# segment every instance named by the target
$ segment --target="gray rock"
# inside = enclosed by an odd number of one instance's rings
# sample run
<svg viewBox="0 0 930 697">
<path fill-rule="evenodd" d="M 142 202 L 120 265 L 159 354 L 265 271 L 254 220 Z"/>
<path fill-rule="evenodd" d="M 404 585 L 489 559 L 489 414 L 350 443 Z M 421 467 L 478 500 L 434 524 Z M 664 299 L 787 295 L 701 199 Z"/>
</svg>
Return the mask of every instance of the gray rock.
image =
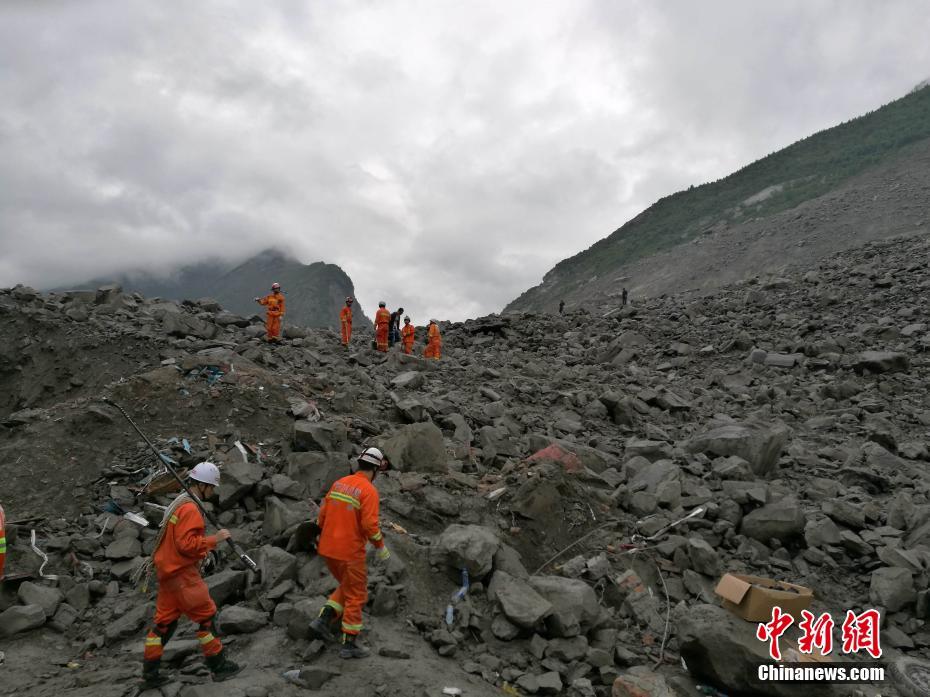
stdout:
<svg viewBox="0 0 930 697">
<path fill-rule="evenodd" d="M 133 559 L 141 555 L 142 549 L 139 540 L 133 537 L 127 536 L 122 536 L 117 538 L 106 547 L 105 554 L 108 559 L 119 560 Z"/>
<path fill-rule="evenodd" d="M 349 470 L 349 460 L 342 454 L 338 453 L 326 454 L 318 452 L 302 452 L 288 454 L 288 476 L 305 487 L 310 497 L 318 499 L 325 495 L 336 480 L 348 474 Z"/>
<path fill-rule="evenodd" d="M 754 695 L 761 697 L 797 697 L 798 685 L 789 683 L 758 682 L 757 664 L 770 662 L 766 643 L 758 640 L 755 635 L 757 624 L 743 621 L 721 607 L 707 604 L 699 604 L 690 607 L 673 620 L 677 629 L 680 653 L 690 673 L 700 680 L 709 682 L 727 693 Z M 825 685 L 818 687 L 818 695 L 830 695 L 835 694 Z"/>
<path fill-rule="evenodd" d="M 61 603 L 50 621 L 50 626 L 60 632 L 64 632 L 72 626 L 79 616 L 79 612 L 77 610 L 66 603 Z"/>
<path fill-rule="evenodd" d="M 132 606 L 129 610 L 119 617 L 111 621 L 106 627 L 104 631 L 104 635 L 105 639 L 108 644 L 121 639 L 138 634 L 151 614 L 153 608 L 152 604 L 142 603 Z"/>
<path fill-rule="evenodd" d="M 236 605 L 232 605 L 224 608 L 219 614 L 218 619 L 219 627 L 221 632 L 231 634 L 249 634 L 257 631 L 268 624 L 268 613 Z"/>
<path fill-rule="evenodd" d="M 382 443 L 382 448 L 394 468 L 403 471 L 430 472 L 446 472 L 448 468 L 446 450 L 441 430 L 432 422 L 424 422 L 404 426 Z"/>
<path fill-rule="evenodd" d="M 332 667 L 324 666 L 313 666 L 300 669 L 298 677 L 302 685 L 312 690 L 318 690 L 333 678 L 341 675 L 340 671 Z"/>
<path fill-rule="evenodd" d="M 803 533 L 805 528 L 806 519 L 800 506 L 796 500 L 791 498 L 785 498 L 757 509 L 743 517 L 740 529 L 741 533 L 766 544 L 773 538 L 784 542 Z"/>
<path fill-rule="evenodd" d="M 13 605 L 0 614 L 0 636 L 6 637 L 43 626 L 46 620 L 46 613 L 41 605 Z"/>
<path fill-rule="evenodd" d="M 262 478 L 262 466 L 252 462 L 244 462 L 238 454 L 223 465 L 221 481 L 220 485 L 216 490 L 219 501 L 220 508 L 224 510 L 230 508 L 248 494 L 252 489 Z"/>
<path fill-rule="evenodd" d="M 430 561 L 435 564 L 443 564 L 456 570 L 467 568 L 471 578 L 478 580 L 488 575 L 492 569 L 494 557 L 500 547 L 500 542 L 497 536 L 487 528 L 475 525 L 452 524 L 446 529 L 430 549 Z"/>
<path fill-rule="evenodd" d="M 293 526 L 301 522 L 311 519 L 311 510 L 309 504 L 305 501 L 291 501 L 285 502 L 275 496 L 268 496 L 265 500 L 265 512 L 263 526 L 263 535 L 273 539 L 280 535 Z"/>
<path fill-rule="evenodd" d="M 533 576 L 528 580 L 532 588 L 552 604 L 553 612 L 546 620 L 546 624 L 552 636 L 559 637 L 571 637 L 579 635 L 591 627 L 600 615 L 600 607 L 594 590 L 584 581 L 551 576 Z"/>
<path fill-rule="evenodd" d="M 266 589 L 272 589 L 287 580 L 292 580 L 296 579 L 297 561 L 295 556 L 280 548 L 268 544 L 260 548 L 256 560 L 260 567 L 261 572 L 262 586 Z"/>
<path fill-rule="evenodd" d="M 347 431 L 344 422 L 319 422 L 295 421 L 293 428 L 293 446 L 296 451 L 316 451 L 329 453 L 345 451 L 347 442 Z"/>
<path fill-rule="evenodd" d="M 587 639 L 583 636 L 577 636 L 570 638 L 559 638 L 551 640 L 548 644 L 545 655 L 567 663 L 580 659 L 586 656 L 589 648 Z"/>
<path fill-rule="evenodd" d="M 226 569 L 205 578 L 206 583 L 211 596 L 217 606 L 222 607 L 239 597 L 244 590 L 249 572 L 230 569 Z"/>
<path fill-rule="evenodd" d="M 695 537 L 691 537 L 688 541 L 688 553 L 691 563 L 692 568 L 696 571 L 706 576 L 718 577 L 722 569 L 722 564 L 718 552 L 703 539 Z"/>
<path fill-rule="evenodd" d="M 508 620 L 506 616 L 502 614 L 498 614 L 492 619 L 491 630 L 493 635 L 497 638 L 503 641 L 510 641 L 518 637 L 521 631 L 520 627 Z"/>
<path fill-rule="evenodd" d="M 516 578 L 503 571 L 496 571 L 492 577 L 488 590 L 489 598 L 498 602 L 507 618 L 515 624 L 526 629 L 532 629 L 539 622 L 552 613 L 552 604 L 540 595 L 523 579 Z"/>
<path fill-rule="evenodd" d="M 548 694 L 557 695 L 562 693 L 563 689 L 563 685 L 560 674 L 554 671 L 550 671 L 537 676 L 538 694 Z"/>
<path fill-rule="evenodd" d="M 62 592 L 57 588 L 41 585 L 26 581 L 21 584 L 17 592 L 17 596 L 20 602 L 24 605 L 37 605 L 41 607 L 45 613 L 46 617 L 52 617 L 59 605 L 64 599 Z"/>
<path fill-rule="evenodd" d="M 775 467 L 788 437 L 788 428 L 781 422 L 752 421 L 730 423 L 719 425 L 691 439 L 686 446 L 689 451 L 695 453 L 710 453 L 721 456 L 737 455 L 747 461 L 757 476 L 765 476 Z"/>
<path fill-rule="evenodd" d="M 77 583 L 65 593 L 65 601 L 80 613 L 87 609 L 90 604 L 90 592 L 88 583 Z"/>
<path fill-rule="evenodd" d="M 908 569 L 897 567 L 883 567 L 872 572 L 870 583 L 869 595 L 871 603 L 885 608 L 892 613 L 903 609 L 916 600 L 916 592 L 912 573 Z"/>
<path fill-rule="evenodd" d="M 866 370 L 872 373 L 899 372 L 905 372 L 909 370 L 909 360 L 907 354 L 898 352 L 878 351 L 865 351 L 859 355 L 854 366 L 856 370 L 861 372 Z"/>
<path fill-rule="evenodd" d="M 405 389 L 418 389 L 424 385 L 425 381 L 425 377 L 422 372 L 416 371 L 407 371 L 398 375 L 391 380 L 391 384 L 396 388 Z"/>
</svg>

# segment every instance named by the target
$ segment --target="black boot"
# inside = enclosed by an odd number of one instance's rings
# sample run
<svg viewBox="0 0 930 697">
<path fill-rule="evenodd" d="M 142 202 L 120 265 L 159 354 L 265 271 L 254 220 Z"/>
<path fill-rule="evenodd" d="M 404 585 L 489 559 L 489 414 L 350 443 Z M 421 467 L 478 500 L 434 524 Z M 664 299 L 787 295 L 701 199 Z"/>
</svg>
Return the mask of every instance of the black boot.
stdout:
<svg viewBox="0 0 930 697">
<path fill-rule="evenodd" d="M 226 652 L 224 648 L 220 653 L 213 656 L 206 657 L 206 662 L 207 666 L 211 672 L 213 680 L 216 682 L 223 681 L 233 677 L 241 671 L 242 667 L 237 664 L 226 657 Z"/>
<path fill-rule="evenodd" d="M 338 617 L 333 607 L 326 604 L 323 608 L 319 616 L 310 622 L 309 628 L 310 632 L 317 638 L 330 643 L 335 641 L 335 636 L 333 630 L 333 626 Z"/>
<path fill-rule="evenodd" d="M 340 658 L 346 659 L 361 658 L 366 658 L 371 654 L 368 648 L 358 645 L 356 641 L 357 637 L 354 635 L 343 634 L 343 643 L 339 653 Z"/>
<path fill-rule="evenodd" d="M 160 674 L 160 669 L 161 661 L 160 660 L 146 660 L 143 664 L 143 690 L 156 689 L 165 684 L 171 681 L 169 678 Z"/>
</svg>

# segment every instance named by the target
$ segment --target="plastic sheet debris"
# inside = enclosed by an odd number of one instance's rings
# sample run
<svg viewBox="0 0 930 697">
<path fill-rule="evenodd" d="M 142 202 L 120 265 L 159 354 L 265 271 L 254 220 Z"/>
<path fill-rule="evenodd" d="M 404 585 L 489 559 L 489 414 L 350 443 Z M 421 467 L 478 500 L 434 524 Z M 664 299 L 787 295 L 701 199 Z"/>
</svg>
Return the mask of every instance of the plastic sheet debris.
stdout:
<svg viewBox="0 0 930 697">
<path fill-rule="evenodd" d="M 188 439 L 184 438 L 182 440 L 182 446 L 185 451 L 187 454 L 191 454 L 191 447 L 189 442 Z"/>
<path fill-rule="evenodd" d="M 133 523 L 142 527 L 149 527 L 149 521 L 145 518 L 137 513 L 131 512 L 127 512 L 123 514 L 123 518 Z"/>
<path fill-rule="evenodd" d="M 501 497 L 507 490 L 507 487 L 502 487 L 492 491 L 487 494 L 486 498 L 490 501 L 494 501 Z"/>
<path fill-rule="evenodd" d="M 443 687 L 442 694 L 454 697 L 460 697 L 463 693 L 461 689 L 456 687 L 447 687 Z"/>
<path fill-rule="evenodd" d="M 454 605 L 465 597 L 470 587 L 469 576 L 467 568 L 462 568 L 462 585 L 457 592 L 453 595 L 450 603 L 446 609 L 445 621 L 448 626 L 452 625 L 454 621 Z"/>
<path fill-rule="evenodd" d="M 237 440 L 234 444 L 237 449 L 240 453 L 244 462 L 247 463 L 248 461 L 248 455 L 246 449 L 241 442 Z"/>
<path fill-rule="evenodd" d="M 31 529 L 31 549 L 43 560 L 37 573 L 41 578 L 49 580 L 58 580 L 58 576 L 51 574 L 45 574 L 44 569 L 48 562 L 48 556 L 38 548 L 36 541 L 36 533 L 35 529 Z"/>
</svg>

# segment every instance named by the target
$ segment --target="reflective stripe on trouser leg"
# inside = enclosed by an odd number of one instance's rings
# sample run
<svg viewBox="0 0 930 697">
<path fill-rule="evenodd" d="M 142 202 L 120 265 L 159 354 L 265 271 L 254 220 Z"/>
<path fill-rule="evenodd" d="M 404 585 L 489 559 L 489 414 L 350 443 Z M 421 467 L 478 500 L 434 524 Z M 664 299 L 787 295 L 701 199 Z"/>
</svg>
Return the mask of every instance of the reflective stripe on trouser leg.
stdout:
<svg viewBox="0 0 930 697">
<path fill-rule="evenodd" d="M 341 582 L 341 586 L 345 599 L 345 606 L 342 621 L 342 630 L 345 635 L 356 635 L 360 633 L 363 627 L 363 618 L 362 611 L 368 598 L 367 585 L 367 568 L 364 559 L 357 561 L 345 562 L 345 570 Z"/>
<path fill-rule="evenodd" d="M 321 613 L 327 607 L 333 610 L 337 617 L 342 615 L 344 611 L 344 607 L 338 600 L 342 598 L 338 588 L 331 598 L 329 598 L 325 604 L 323 609 L 321 609 Z M 337 593 L 339 597 L 337 599 Z"/>
<path fill-rule="evenodd" d="M 166 625 L 161 625 L 157 624 L 150 630 L 145 639 L 144 656 L 144 661 L 157 661 L 161 659 L 165 646 L 173 635 L 177 627 L 176 621 Z"/>
<path fill-rule="evenodd" d="M 219 654 L 222 650 L 222 644 L 219 639 L 213 633 L 214 630 L 212 620 L 201 624 L 197 632 L 197 637 L 204 655 L 208 657 Z"/>
</svg>

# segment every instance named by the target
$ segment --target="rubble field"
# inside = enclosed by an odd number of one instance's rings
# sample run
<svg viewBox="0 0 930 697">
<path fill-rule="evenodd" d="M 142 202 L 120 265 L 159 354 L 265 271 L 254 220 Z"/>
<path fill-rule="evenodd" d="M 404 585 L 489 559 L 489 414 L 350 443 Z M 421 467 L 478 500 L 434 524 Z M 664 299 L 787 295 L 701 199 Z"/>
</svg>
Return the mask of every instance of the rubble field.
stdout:
<svg viewBox="0 0 930 697">
<path fill-rule="evenodd" d="M 104 397 L 123 406 L 163 454 L 183 469 L 208 457 L 222 467 L 224 480 L 211 507 L 261 568 L 255 575 L 224 554 L 205 571 L 229 653 L 248 667 L 230 682 L 213 684 L 200 659 L 193 625 L 183 623 L 165 651 L 173 682 L 145 697 L 263 697 L 267 695 L 536 695 L 668 697 L 691 695 L 912 695 L 889 677 L 883 685 L 809 686 L 757 682 L 753 666 L 769 656 L 752 623 L 723 608 L 714 588 L 725 573 L 747 574 L 812 588 L 811 612 L 832 614 L 837 648 L 846 611 L 880 610 L 883 663 L 900 674 L 930 658 L 930 398 L 927 387 L 930 340 L 930 239 L 918 236 L 870 243 L 809 267 L 754 278 L 704 295 L 665 296 L 622 308 L 601 307 L 559 315 L 506 314 L 443 325 L 443 360 L 371 351 L 370 331 L 358 333 L 347 352 L 334 332 L 286 326 L 281 345 L 266 345 L 261 318 L 235 316 L 208 298 L 178 303 L 126 294 L 117 286 L 44 295 L 23 286 L 0 291 L 0 496 L 9 522 L 7 576 L 0 593 L 0 695 L 119 697 L 138 694 L 143 637 L 154 603 L 154 582 L 143 592 L 131 577 L 151 548 L 155 532 L 119 515 L 120 507 L 156 521 L 173 494 L 160 462 Z M 328 488 L 369 444 L 383 448 L 395 468 L 375 482 L 382 496 L 381 522 L 392 558 L 371 563 L 364 635 L 373 657 L 348 663 L 307 633 L 333 583 L 320 558 L 296 548 L 296 531 Z M 799 658 L 795 625 L 780 640 L 789 661 Z"/>
</svg>

